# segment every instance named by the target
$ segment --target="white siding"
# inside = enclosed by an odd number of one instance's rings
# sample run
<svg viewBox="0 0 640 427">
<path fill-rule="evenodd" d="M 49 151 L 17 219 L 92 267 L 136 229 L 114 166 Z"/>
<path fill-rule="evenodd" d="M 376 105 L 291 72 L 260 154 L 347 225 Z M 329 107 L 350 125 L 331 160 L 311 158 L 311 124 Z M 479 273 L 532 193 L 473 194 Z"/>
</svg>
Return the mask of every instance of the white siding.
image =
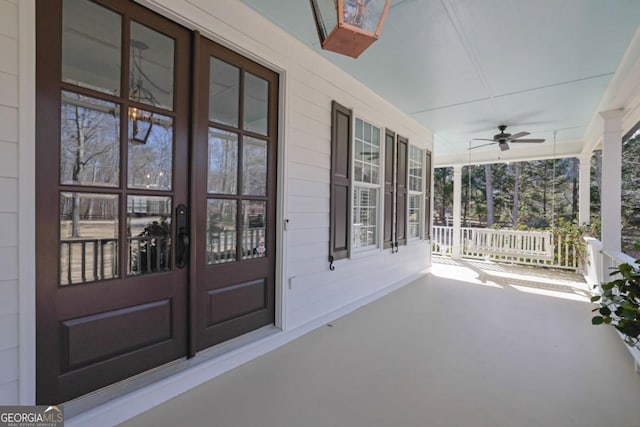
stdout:
<svg viewBox="0 0 640 427">
<path fill-rule="evenodd" d="M 17 33 L 18 29 L 17 22 L 17 6 L 15 3 L 4 0 L 0 0 L 0 34 L 2 34 L 15 39 L 17 38 Z"/>
<path fill-rule="evenodd" d="M 16 2 L 0 0 L 0 181 L 0 404 L 18 404 L 18 292 L 18 173 L 18 50 L 17 29 L 18 15 Z"/>
<path fill-rule="evenodd" d="M 0 401 L 4 405 L 13 405 L 18 404 L 18 381 L 16 380 L 14 381 L 8 382 L 4 384 L 0 385 Z"/>
<path fill-rule="evenodd" d="M 0 315 L 13 314 L 18 314 L 18 295 L 17 280 L 0 280 Z"/>
</svg>

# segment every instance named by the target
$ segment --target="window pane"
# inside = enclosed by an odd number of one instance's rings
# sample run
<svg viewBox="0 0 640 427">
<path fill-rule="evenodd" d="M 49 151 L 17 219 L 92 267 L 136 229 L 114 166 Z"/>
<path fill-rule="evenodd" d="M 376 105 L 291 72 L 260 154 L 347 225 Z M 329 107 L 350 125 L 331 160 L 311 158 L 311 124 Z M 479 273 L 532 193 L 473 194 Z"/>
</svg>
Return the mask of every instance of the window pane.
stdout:
<svg viewBox="0 0 640 427">
<path fill-rule="evenodd" d="M 240 70 L 236 67 L 231 65 L 216 58 L 210 57 L 209 98 L 209 120 L 236 127 L 238 127 L 239 107 L 239 82 Z"/>
<path fill-rule="evenodd" d="M 363 139 L 363 133 L 364 123 L 361 119 L 357 118 L 356 117 L 355 126 L 355 130 L 356 138 L 359 139 Z"/>
<path fill-rule="evenodd" d="M 247 137 L 243 139 L 243 172 L 242 176 L 243 182 L 243 194 L 250 195 L 266 195 L 267 181 L 267 142 L 263 140 Z"/>
<path fill-rule="evenodd" d="M 208 192 L 222 194 L 237 194 L 237 178 L 238 156 L 238 136 L 237 134 L 213 128 L 209 128 L 208 175 Z"/>
<path fill-rule="evenodd" d="M 135 275 L 153 273 L 171 270 L 172 247 L 171 236 L 172 203 L 170 197 L 142 196 L 127 196 L 127 234 L 128 246 L 128 275 Z"/>
<path fill-rule="evenodd" d="M 363 139 L 368 142 L 371 142 L 372 140 L 372 125 L 366 122 L 364 124 Z"/>
<path fill-rule="evenodd" d="M 369 182 L 376 184 L 379 182 L 379 168 L 376 166 L 371 166 L 371 181 Z"/>
<path fill-rule="evenodd" d="M 138 23 L 132 21 L 131 26 L 129 85 L 129 99 L 173 111 L 174 67 L 174 40 L 160 33 Z"/>
<path fill-rule="evenodd" d="M 244 130 L 246 130 L 264 135 L 268 134 L 268 92 L 269 82 L 250 73 L 245 73 L 244 90 Z"/>
<path fill-rule="evenodd" d="M 409 206 L 408 229 L 408 238 L 419 238 L 420 227 L 421 205 L 421 196 L 417 195 L 409 195 Z"/>
<path fill-rule="evenodd" d="M 413 146 L 409 146 L 409 189 L 412 191 L 423 192 L 423 150 L 417 148 Z"/>
<path fill-rule="evenodd" d="M 356 248 L 368 246 L 375 246 L 377 243 L 377 198 L 378 190 L 374 188 L 357 187 L 354 187 L 353 214 L 354 223 L 353 226 L 353 246 Z"/>
<path fill-rule="evenodd" d="M 130 107 L 129 112 L 128 176 L 128 187 L 161 190 L 171 190 L 172 182 L 173 136 L 173 119 L 170 117 Z"/>
<path fill-rule="evenodd" d="M 244 200 L 242 204 L 243 230 L 242 237 L 242 259 L 250 259 L 264 257 L 267 249 L 265 245 L 266 229 L 266 202 L 262 201 L 250 201 Z"/>
<path fill-rule="evenodd" d="M 364 122 L 360 119 L 356 119 L 355 128 L 356 126 L 356 134 L 354 148 L 354 180 L 356 181 L 378 185 L 379 181 L 380 149 L 380 130 L 368 123 Z"/>
<path fill-rule="evenodd" d="M 216 264 L 235 261 L 237 259 L 236 254 L 236 223 L 237 201 L 233 200 L 224 200 L 208 199 L 207 222 L 207 264 Z"/>
<path fill-rule="evenodd" d="M 355 160 L 361 161 L 365 158 L 364 155 L 364 150 L 363 143 L 361 140 L 357 139 L 355 141 L 355 157 L 354 155 Z"/>
<path fill-rule="evenodd" d="M 60 204 L 60 285 L 66 285 L 90 282 L 118 277 L 118 206 L 119 197 L 115 195 L 108 195 L 81 193 L 61 193 Z"/>
<path fill-rule="evenodd" d="M 63 4 L 62 65 L 62 77 L 63 81 L 115 95 L 120 95 L 121 57 L 121 16 L 114 12 L 87 0 L 64 0 Z"/>
<path fill-rule="evenodd" d="M 61 153 L 60 158 L 61 164 L 60 171 L 62 184 L 108 186 L 113 187 L 118 186 L 119 180 L 120 138 L 119 105 L 69 92 L 62 92 L 61 119 Z"/>
</svg>

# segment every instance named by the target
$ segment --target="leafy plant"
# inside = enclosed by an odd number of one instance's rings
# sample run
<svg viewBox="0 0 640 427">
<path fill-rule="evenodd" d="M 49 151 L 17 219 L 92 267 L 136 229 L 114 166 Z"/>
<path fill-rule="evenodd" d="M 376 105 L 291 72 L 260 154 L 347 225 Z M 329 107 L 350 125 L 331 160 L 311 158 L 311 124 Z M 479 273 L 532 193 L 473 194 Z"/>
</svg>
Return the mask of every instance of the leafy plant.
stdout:
<svg viewBox="0 0 640 427">
<path fill-rule="evenodd" d="M 138 238 L 142 238 L 139 251 L 137 255 L 139 257 L 140 273 L 149 271 L 154 272 L 160 271 L 169 268 L 170 264 L 170 237 L 171 233 L 169 224 L 166 217 L 162 216 L 159 221 L 152 221 L 138 234 Z"/>
<path fill-rule="evenodd" d="M 566 245 L 566 249 L 563 248 L 563 258 L 565 255 L 564 250 L 568 250 L 570 262 L 577 261 L 578 263 L 582 263 L 586 261 L 587 249 L 586 244 L 583 237 L 588 234 L 588 226 L 578 226 L 576 223 L 559 217 L 555 227 L 551 228 L 555 244 L 559 244 Z M 557 258 L 558 252 L 556 251 L 555 257 Z"/>
<path fill-rule="evenodd" d="M 636 260 L 634 265 L 622 263 L 610 275 L 618 275 L 622 277 L 602 285 L 602 294 L 592 297 L 591 302 L 600 302 L 602 306 L 593 310 L 597 315 L 592 318 L 592 324 L 596 325 L 605 324 L 611 324 L 624 335 L 626 343 L 631 347 L 640 347 L 640 260 Z"/>
</svg>

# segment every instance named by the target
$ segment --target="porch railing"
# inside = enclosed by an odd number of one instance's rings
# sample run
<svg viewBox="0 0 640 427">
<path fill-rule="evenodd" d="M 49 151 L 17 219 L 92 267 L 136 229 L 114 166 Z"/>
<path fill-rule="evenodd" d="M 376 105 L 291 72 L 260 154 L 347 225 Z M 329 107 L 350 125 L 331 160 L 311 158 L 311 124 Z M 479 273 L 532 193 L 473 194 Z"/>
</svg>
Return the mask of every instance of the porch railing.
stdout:
<svg viewBox="0 0 640 427">
<path fill-rule="evenodd" d="M 498 262 L 504 262 L 513 264 L 543 266 L 577 271 L 581 266 L 578 251 L 574 244 L 562 236 L 555 236 L 549 232 L 527 232 L 512 230 L 498 230 L 482 228 L 461 227 L 459 244 L 462 257 L 472 259 L 486 259 Z M 432 251 L 433 255 L 451 256 L 454 248 L 453 227 L 441 226 L 434 226 L 432 232 Z"/>
<path fill-rule="evenodd" d="M 209 264 L 215 264 L 227 262 L 236 261 L 237 239 L 237 235 L 236 230 L 225 230 L 210 234 L 207 243 L 207 257 Z M 268 248 L 265 247 L 265 227 L 255 227 L 253 228 L 244 228 L 241 237 L 241 259 L 251 259 L 265 256 Z"/>
<path fill-rule="evenodd" d="M 104 239 L 68 239 L 60 241 L 61 265 L 61 284 L 65 285 L 95 281 L 115 278 L 118 274 L 118 238 L 106 238 Z"/>
<path fill-rule="evenodd" d="M 602 244 L 599 240 L 592 238 L 585 238 L 587 245 L 587 268 L 585 272 L 585 279 L 594 291 L 596 286 L 616 279 L 618 277 L 610 275 L 612 271 L 622 263 L 635 264 L 635 259 L 629 255 L 616 251 L 609 251 L 603 248 Z M 630 347 L 624 344 L 630 352 L 634 360 L 634 365 L 636 373 L 640 374 L 640 350 L 636 347 Z M 618 332 L 621 338 L 624 340 L 622 333 Z"/>
</svg>

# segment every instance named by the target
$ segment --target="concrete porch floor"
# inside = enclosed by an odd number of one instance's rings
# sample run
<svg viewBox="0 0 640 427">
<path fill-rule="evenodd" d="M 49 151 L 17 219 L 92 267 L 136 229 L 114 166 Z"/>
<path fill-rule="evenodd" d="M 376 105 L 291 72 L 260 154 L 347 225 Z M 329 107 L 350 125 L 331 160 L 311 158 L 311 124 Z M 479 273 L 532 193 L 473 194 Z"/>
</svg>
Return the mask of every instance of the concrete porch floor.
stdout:
<svg viewBox="0 0 640 427">
<path fill-rule="evenodd" d="M 640 377 L 634 373 L 631 356 L 612 328 L 591 326 L 591 307 L 585 285 L 572 273 L 530 268 L 514 268 L 491 264 L 440 259 L 433 264 L 433 273 L 359 310 L 171 400 L 123 424 L 129 426 L 302 427 L 603 427 L 640 427 Z"/>
</svg>

